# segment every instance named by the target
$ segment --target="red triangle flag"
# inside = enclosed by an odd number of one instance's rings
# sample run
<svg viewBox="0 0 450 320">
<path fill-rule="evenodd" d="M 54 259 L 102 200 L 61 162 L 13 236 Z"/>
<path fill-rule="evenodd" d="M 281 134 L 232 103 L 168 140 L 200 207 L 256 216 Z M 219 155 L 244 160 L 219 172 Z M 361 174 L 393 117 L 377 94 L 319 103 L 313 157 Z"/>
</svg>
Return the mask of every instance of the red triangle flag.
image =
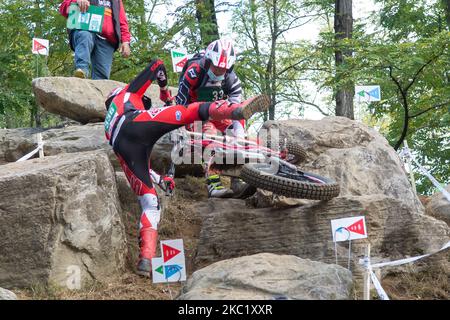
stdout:
<svg viewBox="0 0 450 320">
<path fill-rule="evenodd" d="M 163 245 L 163 256 L 164 262 L 166 262 L 171 259 L 175 256 L 181 252 L 181 251 L 175 248 L 168 246 L 164 244 Z"/>
<path fill-rule="evenodd" d="M 46 47 L 36 40 L 34 40 L 33 47 L 34 47 L 34 51 L 38 51 L 44 49 L 46 49 Z"/>
<path fill-rule="evenodd" d="M 364 219 L 361 219 L 359 220 L 348 227 L 346 228 L 352 232 L 357 233 L 362 235 L 366 235 L 363 220 Z"/>
<path fill-rule="evenodd" d="M 185 58 L 176 64 L 177 67 L 183 68 L 184 66 L 187 61 L 187 57 Z"/>
</svg>

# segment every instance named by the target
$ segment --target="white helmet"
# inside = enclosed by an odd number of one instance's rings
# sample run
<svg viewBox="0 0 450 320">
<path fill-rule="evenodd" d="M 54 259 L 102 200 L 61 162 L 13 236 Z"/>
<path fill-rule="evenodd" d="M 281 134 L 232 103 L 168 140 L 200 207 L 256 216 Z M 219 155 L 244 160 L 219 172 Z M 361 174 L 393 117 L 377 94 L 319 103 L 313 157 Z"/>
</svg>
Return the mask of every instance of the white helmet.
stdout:
<svg viewBox="0 0 450 320">
<path fill-rule="evenodd" d="M 210 60 L 212 64 L 216 67 L 221 68 L 226 68 L 228 71 L 233 66 L 236 60 L 236 54 L 231 40 L 227 39 L 220 39 L 212 42 L 206 49 L 205 54 L 205 58 Z"/>
</svg>

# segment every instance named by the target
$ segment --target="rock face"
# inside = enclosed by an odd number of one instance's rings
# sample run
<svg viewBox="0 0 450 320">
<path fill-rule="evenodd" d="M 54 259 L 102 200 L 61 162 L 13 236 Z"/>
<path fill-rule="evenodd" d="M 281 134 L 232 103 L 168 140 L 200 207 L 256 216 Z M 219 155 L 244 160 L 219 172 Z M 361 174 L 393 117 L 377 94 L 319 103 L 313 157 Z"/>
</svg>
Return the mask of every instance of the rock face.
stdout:
<svg viewBox="0 0 450 320">
<path fill-rule="evenodd" d="M 299 166 L 306 171 L 315 172 L 333 178 L 339 182 L 341 187 L 340 196 L 355 196 L 381 194 L 404 202 L 417 210 L 424 209 L 418 198 L 413 192 L 399 157 L 383 136 L 373 129 L 368 127 L 363 124 L 344 117 L 327 117 L 319 121 L 308 120 L 268 121 L 262 127 L 267 130 L 278 129 L 281 137 L 286 137 L 302 146 L 307 151 L 307 160 Z"/>
<path fill-rule="evenodd" d="M 1 288 L 0 289 L 0 300 L 17 300 L 17 296 L 12 292 L 8 290 Z"/>
<path fill-rule="evenodd" d="M 444 221 L 450 226 L 450 203 L 441 191 L 432 196 L 430 200 L 426 206 L 426 213 L 431 216 Z M 447 191 L 450 192 L 450 184 L 446 188 Z"/>
<path fill-rule="evenodd" d="M 284 208 L 295 207 L 306 204 L 310 203 L 311 201 L 303 199 L 290 198 L 283 196 L 277 195 L 272 192 L 261 189 L 257 189 L 257 192 L 253 195 L 246 199 L 246 205 L 250 207 L 259 208 Z"/>
<path fill-rule="evenodd" d="M 108 94 L 115 88 L 124 85 L 123 83 L 110 80 L 100 80 L 102 81 L 82 79 L 71 77 L 67 78 L 63 77 L 46 77 L 34 79 L 32 83 L 37 102 L 41 107 L 54 114 L 58 114 L 83 123 L 104 121 L 103 120 L 106 115 L 106 111 L 104 103 Z"/>
<path fill-rule="evenodd" d="M 106 115 L 106 109 L 104 103 L 109 93 L 116 87 L 123 87 L 127 84 L 110 80 L 91 80 L 72 77 L 45 77 L 39 78 L 33 80 L 32 84 L 36 99 L 38 104 L 49 112 L 63 116 L 85 124 L 91 122 L 99 122 L 103 121 Z M 159 100 L 159 88 L 156 84 L 149 87 L 146 93 L 152 100 L 154 105 L 163 105 Z M 174 96 L 176 93 L 176 88 L 171 88 Z"/>
<path fill-rule="evenodd" d="M 197 207 L 204 218 L 195 263 L 199 267 L 221 260 L 264 252 L 279 254 L 289 254 L 322 262 L 335 263 L 335 257 L 330 220 L 361 215 L 366 216 L 366 223 L 373 257 L 393 259 L 416 255 L 437 250 L 450 239 L 450 230 L 443 222 L 415 212 L 403 203 L 395 199 L 379 195 L 356 197 L 341 197 L 328 201 L 311 201 L 306 205 L 275 210 L 271 208 L 253 209 L 246 207 L 244 201 L 232 199 L 225 201 L 218 199 L 210 199 L 206 205 Z M 366 240 L 352 241 L 353 269 L 363 254 Z M 346 265 L 348 242 L 338 243 L 338 258 L 340 264 Z"/>
<path fill-rule="evenodd" d="M 359 278 L 358 260 L 363 256 L 365 244 L 371 242 L 372 261 L 395 259 L 431 252 L 440 248 L 450 239 L 450 228 L 444 223 L 424 214 L 424 208 L 412 190 L 399 158 L 381 135 L 364 125 L 346 118 L 332 117 L 318 121 L 298 120 L 265 123 L 264 128 L 279 128 L 282 135 L 298 143 L 308 151 L 308 158 L 300 167 L 305 170 L 335 179 L 341 186 L 340 196 L 329 201 L 312 201 L 304 200 L 300 202 L 272 199 L 263 193 L 247 200 L 247 204 L 241 200 L 230 200 L 210 199 L 206 205 L 199 206 L 199 210 L 204 219 L 195 260 L 197 268 L 221 260 L 265 252 L 277 254 L 287 254 L 322 262 L 335 263 L 335 253 L 330 220 L 354 216 L 366 216 L 368 239 L 353 241 L 351 246 L 352 256 L 351 268 Z M 338 264 L 347 266 L 348 242 L 341 242 L 337 244 Z"/>
<path fill-rule="evenodd" d="M 94 279 L 101 281 L 117 275 L 123 268 L 127 249 L 124 228 L 120 218 L 120 205 L 117 193 L 114 172 L 106 154 L 100 151 L 71 154 L 66 154 L 4 165 L 0 166 L 0 232 L 0 246 L 2 253 L 0 257 L 0 285 L 7 288 L 30 286 L 37 283 L 55 283 L 61 286 L 74 286 L 83 285 L 86 281 Z"/>
<path fill-rule="evenodd" d="M 118 160 L 107 141 L 105 137 L 103 123 L 93 123 L 84 125 L 70 125 L 59 128 L 45 129 L 28 128 L 10 129 L 0 129 L 0 164 L 10 162 L 14 162 L 37 147 L 36 138 L 35 134 L 41 132 L 44 143 L 44 152 L 45 156 L 57 155 L 63 153 L 71 153 L 88 151 L 101 150 L 107 153 L 115 168 L 121 170 Z M 152 168 L 159 172 L 166 172 L 170 165 L 171 161 L 171 152 L 173 144 L 170 140 L 170 135 L 168 134 L 159 139 L 155 145 L 152 152 L 151 161 Z M 189 174 L 201 177 L 203 173 L 201 165 L 190 165 L 180 164 L 176 169 L 177 176 Z M 38 157 L 37 153 L 34 157 Z"/>
<path fill-rule="evenodd" d="M 104 133 L 103 124 L 99 123 L 98 124 L 78 125 L 71 125 L 60 128 L 46 129 L 27 128 L 11 129 L 0 129 L 0 162 L 15 162 L 24 155 L 33 150 L 37 147 L 35 134 L 41 132 L 44 143 L 44 152 L 45 156 L 57 155 L 63 153 L 70 153 L 87 151 L 102 150 L 108 151 L 110 148 L 105 138 Z"/>
<path fill-rule="evenodd" d="M 278 255 L 265 253 L 242 257 L 218 262 L 196 271 L 188 280 L 180 296 L 176 299 L 183 300 L 195 300 L 240 299 L 244 300 L 257 299 L 265 300 L 282 299 L 317 300 L 344 300 L 351 299 L 352 281 L 351 271 L 339 266 L 312 261 L 289 255 Z"/>
</svg>

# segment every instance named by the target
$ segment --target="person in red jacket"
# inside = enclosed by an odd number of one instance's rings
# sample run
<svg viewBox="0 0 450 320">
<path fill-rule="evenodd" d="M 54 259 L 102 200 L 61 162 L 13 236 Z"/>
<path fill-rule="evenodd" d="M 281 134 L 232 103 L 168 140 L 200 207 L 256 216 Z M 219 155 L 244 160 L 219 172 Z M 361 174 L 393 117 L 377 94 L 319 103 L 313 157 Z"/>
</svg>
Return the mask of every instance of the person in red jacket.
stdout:
<svg viewBox="0 0 450 320">
<path fill-rule="evenodd" d="M 142 210 L 139 228 L 139 237 L 140 253 L 137 268 L 137 273 L 144 276 L 150 276 L 151 270 L 151 259 L 155 257 L 157 245 L 157 227 L 160 220 L 160 204 L 153 183 L 171 190 L 176 186 L 171 176 L 161 176 L 151 169 L 150 158 L 153 147 L 158 140 L 165 134 L 180 127 L 199 121 L 231 119 L 235 120 L 248 119 L 253 113 L 266 111 L 270 104 L 269 96 L 263 95 L 257 96 L 239 103 L 232 103 L 226 100 L 220 100 L 212 102 L 197 102 L 189 104 L 157 108 L 150 108 L 149 100 L 144 94 L 153 81 L 157 81 L 160 88 L 160 99 L 166 103 L 173 100 L 167 86 L 167 76 L 165 66 L 161 60 L 157 59 L 151 61 L 149 65 L 134 79 L 127 86 L 113 90 L 105 102 L 107 113 L 104 124 L 106 137 L 113 149 L 129 182 L 130 186 L 138 197 Z"/>
<path fill-rule="evenodd" d="M 83 30 L 69 30 L 69 41 L 71 49 L 75 52 L 74 60 L 75 68 L 74 76 L 82 78 L 88 78 L 90 66 L 92 79 L 109 79 L 114 51 L 119 50 L 123 57 L 128 57 L 130 54 L 130 42 L 131 36 L 129 31 L 127 19 L 122 0 L 65 0 L 60 4 L 59 11 L 64 17 L 68 18 L 69 8 L 72 3 L 76 3 L 79 7 L 82 13 L 86 12 L 90 5 L 105 7 L 103 24 L 101 34 Z"/>
</svg>

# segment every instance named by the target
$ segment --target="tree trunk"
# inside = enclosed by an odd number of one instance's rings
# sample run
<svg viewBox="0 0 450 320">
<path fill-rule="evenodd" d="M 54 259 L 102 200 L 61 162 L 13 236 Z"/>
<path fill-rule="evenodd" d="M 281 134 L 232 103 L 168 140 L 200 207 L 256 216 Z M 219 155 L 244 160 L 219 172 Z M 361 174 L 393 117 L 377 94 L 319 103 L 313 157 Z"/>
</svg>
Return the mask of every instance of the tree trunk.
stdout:
<svg viewBox="0 0 450 320">
<path fill-rule="evenodd" d="M 271 38 L 271 51 L 268 63 L 267 70 L 267 76 L 268 80 L 267 87 L 268 91 L 267 92 L 271 99 L 271 103 L 269 109 L 268 116 L 269 120 L 274 120 L 275 113 L 276 99 L 277 92 L 276 85 L 277 87 L 276 79 L 277 81 L 276 68 L 276 51 L 277 39 L 279 30 L 278 21 L 278 4 L 277 0 L 272 0 L 272 15 Z"/>
<path fill-rule="evenodd" d="M 395 150 L 397 151 L 403 143 L 403 142 L 406 137 L 408 131 L 409 123 L 409 107 L 406 93 L 402 91 L 401 92 L 402 97 L 401 99 L 403 103 L 402 104 L 402 105 L 404 109 L 404 120 L 403 127 L 401 135 L 399 139 L 396 143 L 394 147 Z"/>
<path fill-rule="evenodd" d="M 352 0 L 335 0 L 335 19 L 334 23 L 335 31 L 335 38 L 337 42 L 344 39 L 351 39 L 352 37 L 353 26 L 352 9 Z M 354 96 L 354 83 L 345 83 L 347 84 L 338 86 L 336 93 L 336 116 L 344 116 L 354 120 L 353 98 Z M 335 52 L 336 74 L 337 79 L 340 73 L 339 69 L 345 62 L 345 57 L 352 57 L 352 50 L 344 51 L 344 52 L 337 48 Z"/>
<path fill-rule="evenodd" d="M 445 14 L 447 23 L 447 25 L 450 31 L 450 0 L 442 0 L 443 5 L 445 10 Z"/>
<path fill-rule="evenodd" d="M 135 4 L 138 5 L 139 18 L 140 22 L 137 27 L 138 31 L 138 38 L 141 42 L 148 43 L 148 39 L 149 37 L 146 17 L 145 0 L 140 0 Z"/>
<path fill-rule="evenodd" d="M 220 38 L 219 34 L 214 0 L 195 0 L 196 12 L 196 18 L 199 25 L 200 32 L 201 38 L 202 46 L 205 47 L 211 42 Z"/>
<path fill-rule="evenodd" d="M 34 7 L 35 11 L 39 13 L 34 32 L 34 37 L 43 38 L 42 27 L 43 14 L 40 7 L 41 0 L 35 0 Z M 39 113 L 40 109 L 36 102 L 31 106 L 30 119 L 30 127 L 34 127 L 34 125 L 37 127 L 41 127 L 41 121 Z M 36 55 L 36 78 L 41 76 L 41 72 L 42 68 L 41 63 L 41 59 L 40 55 Z"/>
<path fill-rule="evenodd" d="M 254 0 L 249 0 L 249 8 L 251 15 L 251 26 L 252 42 L 254 47 L 255 55 L 257 61 L 257 65 L 262 65 L 263 63 L 261 59 L 261 55 L 259 43 L 258 25 L 258 21 L 256 15 L 257 5 Z M 267 75 L 267 71 L 266 73 L 258 71 L 258 81 L 260 84 L 261 89 L 263 89 L 267 92 L 269 92 L 269 81 Z M 263 120 L 264 122 L 268 120 L 268 113 L 266 110 L 263 114 Z"/>
</svg>

